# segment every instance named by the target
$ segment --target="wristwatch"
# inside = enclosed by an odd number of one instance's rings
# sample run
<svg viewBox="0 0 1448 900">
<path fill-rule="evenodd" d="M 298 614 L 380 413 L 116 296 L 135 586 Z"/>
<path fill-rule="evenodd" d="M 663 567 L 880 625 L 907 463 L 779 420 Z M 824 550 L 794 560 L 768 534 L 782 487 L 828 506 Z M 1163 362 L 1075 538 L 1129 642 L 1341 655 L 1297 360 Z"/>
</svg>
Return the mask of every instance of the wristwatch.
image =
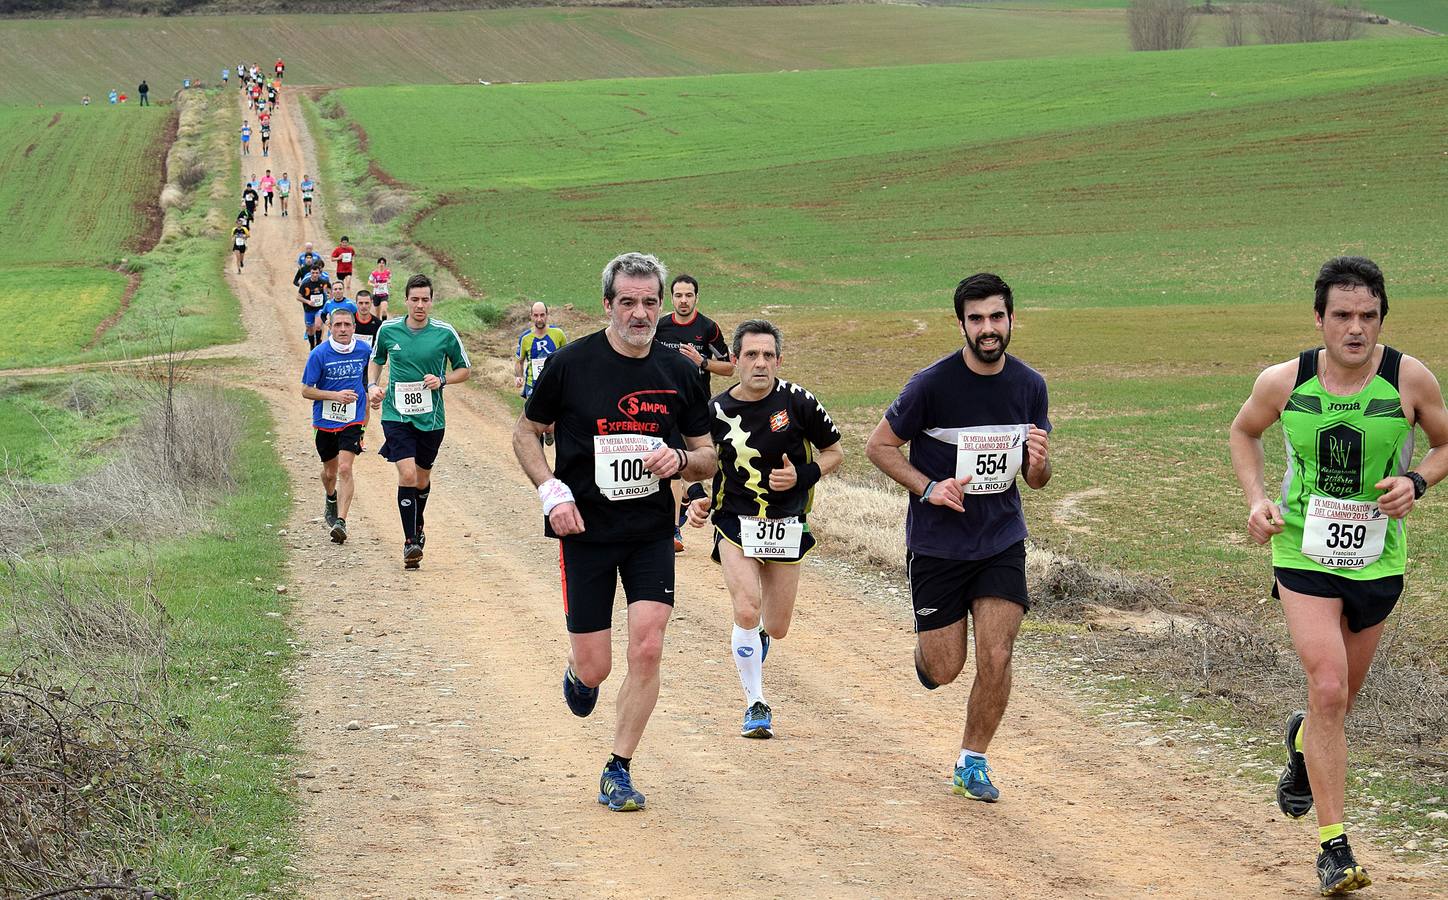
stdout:
<svg viewBox="0 0 1448 900">
<path fill-rule="evenodd" d="M 927 503 L 928 499 L 938 482 L 934 480 L 930 480 L 920 495 L 920 502 Z"/>
<path fill-rule="evenodd" d="M 1414 500 L 1421 499 L 1428 488 L 1426 481 L 1420 474 L 1415 471 L 1407 471 L 1404 476 L 1411 480 L 1414 486 Z"/>
</svg>

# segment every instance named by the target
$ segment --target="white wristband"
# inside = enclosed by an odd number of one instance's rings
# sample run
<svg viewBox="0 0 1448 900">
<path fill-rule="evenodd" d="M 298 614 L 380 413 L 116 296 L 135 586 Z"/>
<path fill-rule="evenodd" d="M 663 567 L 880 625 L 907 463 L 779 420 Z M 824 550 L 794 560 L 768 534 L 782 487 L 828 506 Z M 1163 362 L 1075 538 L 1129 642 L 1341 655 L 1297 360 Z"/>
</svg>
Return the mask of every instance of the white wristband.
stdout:
<svg viewBox="0 0 1448 900">
<path fill-rule="evenodd" d="M 543 505 L 543 512 L 545 516 L 549 515 L 554 508 L 563 503 L 575 502 L 575 498 L 567 485 L 556 477 L 541 484 L 537 490 Z"/>
</svg>

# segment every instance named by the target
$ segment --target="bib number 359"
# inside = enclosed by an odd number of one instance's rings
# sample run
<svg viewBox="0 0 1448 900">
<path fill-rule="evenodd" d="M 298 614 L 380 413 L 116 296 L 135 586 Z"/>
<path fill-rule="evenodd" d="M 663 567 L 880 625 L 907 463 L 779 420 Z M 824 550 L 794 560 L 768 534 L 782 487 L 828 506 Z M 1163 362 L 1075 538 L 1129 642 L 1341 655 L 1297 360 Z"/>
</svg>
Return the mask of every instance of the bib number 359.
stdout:
<svg viewBox="0 0 1448 900">
<path fill-rule="evenodd" d="M 1303 528 L 1302 553 L 1311 560 L 1328 568 L 1360 570 L 1377 561 L 1383 553 L 1389 520 L 1373 502 L 1348 500 L 1312 495 L 1309 499 Z"/>
<path fill-rule="evenodd" d="M 664 443 L 658 437 L 638 435 L 596 435 L 594 439 L 594 458 L 595 482 L 603 496 L 612 501 L 634 499 L 650 495 L 659 490 L 659 478 L 644 467 L 644 458 Z"/>
<path fill-rule="evenodd" d="M 394 405 L 398 413 L 405 415 L 421 415 L 433 413 L 433 402 L 432 391 L 426 388 L 421 380 L 414 382 L 398 382 L 393 385 L 394 393 Z"/>
</svg>

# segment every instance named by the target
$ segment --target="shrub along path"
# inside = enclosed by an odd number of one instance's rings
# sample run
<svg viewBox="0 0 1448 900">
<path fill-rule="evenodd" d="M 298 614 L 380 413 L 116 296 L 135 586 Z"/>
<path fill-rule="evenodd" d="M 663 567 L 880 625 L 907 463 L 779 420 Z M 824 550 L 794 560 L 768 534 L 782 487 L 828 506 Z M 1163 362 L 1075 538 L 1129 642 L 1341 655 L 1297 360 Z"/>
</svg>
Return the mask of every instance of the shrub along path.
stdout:
<svg viewBox="0 0 1448 900">
<path fill-rule="evenodd" d="M 226 275 L 242 303 L 254 384 L 271 405 L 295 500 L 288 532 L 297 627 L 306 648 L 295 680 L 303 759 L 298 779 L 308 896 L 353 898 L 513 892 L 544 895 L 716 895 L 759 888 L 790 895 L 1197 896 L 1222 888 L 1247 897 L 1305 893 L 1312 887 L 1314 826 L 1283 821 L 1267 791 L 1206 770 L 1177 748 L 1138 746 L 1130 731 L 1106 729 L 1035 668 L 1018 674 L 1015 697 L 990 756 L 1005 798 L 994 806 L 965 801 L 948 791 L 968 684 L 928 693 L 914 680 L 909 615 L 898 598 L 879 598 L 821 564 L 805 569 L 795 629 L 771 654 L 770 681 L 780 737 L 767 743 L 738 738 L 742 699 L 728 654 L 729 600 L 698 531 L 679 561 L 679 605 L 668 636 L 662 696 L 633 768 L 650 808 L 640 815 L 613 815 L 595 804 L 596 780 L 607 753 L 624 652 L 615 644 L 616 672 L 594 717 L 575 720 L 558 695 L 566 649 L 554 543 L 542 537 L 537 498 L 514 462 L 510 442 L 513 413 L 486 389 L 448 392 L 449 433 L 435 473 L 424 568 L 402 572 L 393 468 L 376 456 L 381 429 L 370 428 L 346 547 L 336 548 L 325 536 L 310 416 L 297 384 L 307 351 L 290 277 L 303 241 L 331 248 L 320 218 L 258 218 L 245 276 Z M 1359 856 L 1376 877 L 1376 897 L 1425 896 L 1448 886 L 1365 843 Z M 285 104 L 274 125 L 272 171 L 318 172 L 296 103 Z"/>
</svg>

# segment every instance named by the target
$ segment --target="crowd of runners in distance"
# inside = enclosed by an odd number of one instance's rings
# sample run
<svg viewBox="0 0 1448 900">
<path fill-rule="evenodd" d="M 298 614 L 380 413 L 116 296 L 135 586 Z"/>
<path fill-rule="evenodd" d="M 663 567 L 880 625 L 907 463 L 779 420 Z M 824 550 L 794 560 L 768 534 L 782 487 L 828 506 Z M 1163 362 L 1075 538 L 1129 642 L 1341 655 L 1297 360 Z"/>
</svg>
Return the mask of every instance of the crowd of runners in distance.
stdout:
<svg viewBox="0 0 1448 900">
<path fill-rule="evenodd" d="M 813 391 L 781 377 L 787 342 L 777 325 L 755 317 L 725 332 L 701 311 L 699 280 L 669 273 L 655 256 L 625 252 L 607 263 L 600 280 L 604 328 L 571 341 L 537 302 L 513 348 L 514 383 L 525 403 L 512 435 L 515 455 L 540 496 L 544 534 L 557 540 L 568 654 L 561 678 L 563 700 L 575 716 L 590 716 L 613 667 L 611 634 L 617 585 L 626 604 L 627 667 L 596 800 L 614 812 L 645 808 L 630 766 L 658 697 L 665 630 L 676 599 L 675 558 L 684 548 L 683 526 L 704 530 L 734 607 L 727 645 L 745 697 L 741 736 L 770 739 L 776 720 L 765 690 L 765 661 L 791 628 L 803 561 L 817 545 L 809 517 L 820 482 L 843 461 L 841 433 Z M 1368 259 L 1341 256 L 1323 264 L 1314 286 L 1314 320 L 1323 345 L 1263 371 L 1230 431 L 1230 455 L 1249 506 L 1249 537 L 1272 548 L 1272 594 L 1279 598 L 1308 682 L 1308 707 L 1289 716 L 1283 738 L 1288 760 L 1275 791 L 1282 813 L 1297 819 L 1317 808 L 1319 888 L 1325 896 L 1369 886 L 1345 835 L 1346 720 L 1402 588 L 1406 559 L 1405 519 L 1425 491 L 1448 475 L 1448 414 L 1437 380 L 1421 362 L 1377 341 L 1389 306 L 1382 272 Z M 912 374 L 865 443 L 868 461 L 906 490 L 905 562 L 914 616 L 913 672 L 932 692 L 958 679 L 970 659 L 972 624 L 975 668 L 951 790 L 968 798 L 994 803 L 1002 796 L 986 758 L 1010 698 L 1013 646 L 1030 602 L 1025 570 L 1027 533 L 1019 483 L 1041 491 L 1053 477 L 1046 379 L 1008 351 L 1015 321 L 1013 290 L 995 274 L 977 273 L 958 282 L 951 300 L 964 347 Z M 356 459 L 374 411 L 382 424 L 381 456 L 395 465 L 403 568 L 419 569 L 426 545 L 425 515 L 445 430 L 445 389 L 470 378 L 472 363 L 456 329 L 432 316 L 433 286 L 424 274 L 407 278 L 399 317 L 389 317 L 391 272 L 384 257 L 352 296 L 355 250 L 346 236 L 326 257 L 309 243 L 297 256 L 294 280 L 310 351 L 302 377 L 303 396 L 312 402 L 327 527 L 334 543 L 347 541 Z M 268 172 L 249 181 L 236 231 L 238 271 L 259 198 L 268 216 L 276 190 L 285 216 L 288 189 Z M 1274 421 L 1282 423 L 1291 461 L 1280 498 L 1267 494 L 1262 435 Z M 1427 435 L 1432 447 L 1412 471 L 1414 427 Z M 314 183 L 304 174 L 301 186 L 308 215 Z M 735 378 L 733 386 L 714 394 L 712 377 Z"/>
</svg>

